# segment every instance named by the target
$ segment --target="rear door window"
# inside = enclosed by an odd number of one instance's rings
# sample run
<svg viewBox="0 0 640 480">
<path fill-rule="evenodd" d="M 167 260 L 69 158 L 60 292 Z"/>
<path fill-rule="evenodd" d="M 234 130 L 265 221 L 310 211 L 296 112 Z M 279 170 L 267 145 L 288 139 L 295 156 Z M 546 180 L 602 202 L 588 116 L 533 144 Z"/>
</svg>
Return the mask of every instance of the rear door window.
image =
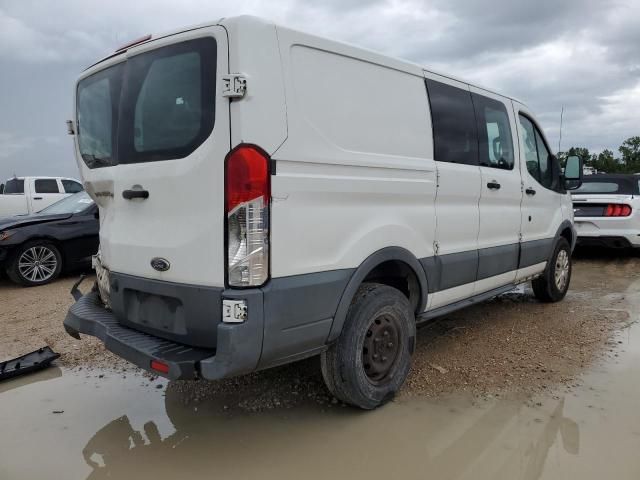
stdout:
<svg viewBox="0 0 640 480">
<path fill-rule="evenodd" d="M 471 92 L 433 80 L 427 79 L 426 81 L 431 110 L 434 140 L 434 157 L 436 161 L 473 165 L 478 165 L 478 140 L 476 122 Z"/>
<path fill-rule="evenodd" d="M 81 155 L 90 168 L 126 163 L 134 163 L 184 158 L 201 145 L 211 133 L 214 125 L 217 49 L 215 39 L 207 37 L 173 44 L 130 57 L 126 62 L 97 73 L 81 81 L 78 87 L 78 141 Z"/>
<path fill-rule="evenodd" d="M 60 193 L 57 181 L 54 179 L 37 179 L 34 183 L 35 189 L 35 193 L 42 194 L 56 194 Z"/>
<path fill-rule="evenodd" d="M 153 61 L 144 80 L 136 103 L 134 117 L 134 147 L 137 152 L 150 152 L 183 147 L 193 141 L 200 130 L 202 122 L 201 111 L 200 59 L 197 53 L 189 52 L 183 54 L 161 58 Z"/>
<path fill-rule="evenodd" d="M 118 112 L 124 64 L 119 64 L 108 68 L 83 80 L 78 86 L 77 113 L 77 133 L 78 145 L 82 158 L 89 168 L 108 166 L 115 164 L 115 153 Z"/>
</svg>

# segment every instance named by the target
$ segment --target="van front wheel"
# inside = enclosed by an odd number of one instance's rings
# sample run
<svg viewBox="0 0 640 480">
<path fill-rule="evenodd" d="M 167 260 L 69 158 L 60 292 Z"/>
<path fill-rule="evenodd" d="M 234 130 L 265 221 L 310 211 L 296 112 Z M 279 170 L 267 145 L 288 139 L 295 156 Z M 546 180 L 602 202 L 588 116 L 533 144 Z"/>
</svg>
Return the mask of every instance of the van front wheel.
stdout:
<svg viewBox="0 0 640 480">
<path fill-rule="evenodd" d="M 532 288 L 537 299 L 545 303 L 558 302 L 564 298 L 568 290 L 570 282 L 572 270 L 571 248 L 567 240 L 561 237 L 555 247 L 553 255 L 542 276 L 532 281 Z"/>
<path fill-rule="evenodd" d="M 404 382 L 409 372 L 415 337 L 415 318 L 408 299 L 397 289 L 382 284 L 364 283 L 356 294 L 349 309 L 343 330 L 339 338 L 321 357 L 322 373 L 327 387 L 336 398 L 348 404 L 364 409 L 373 409 L 392 399 Z"/>
</svg>

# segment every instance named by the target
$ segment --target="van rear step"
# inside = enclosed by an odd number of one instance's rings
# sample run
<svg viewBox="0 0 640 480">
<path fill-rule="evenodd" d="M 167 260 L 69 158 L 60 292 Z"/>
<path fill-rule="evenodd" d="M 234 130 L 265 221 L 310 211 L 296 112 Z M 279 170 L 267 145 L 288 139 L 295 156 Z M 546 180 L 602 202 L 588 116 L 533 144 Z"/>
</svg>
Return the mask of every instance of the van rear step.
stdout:
<svg viewBox="0 0 640 480">
<path fill-rule="evenodd" d="M 0 380 L 11 378 L 20 375 L 36 371 L 48 367 L 53 360 L 59 358 L 60 354 L 53 352 L 49 346 L 45 346 L 35 351 L 5 362 L 0 362 Z"/>
<path fill-rule="evenodd" d="M 104 308 L 100 300 L 97 292 L 91 292 L 80 298 L 70 309 L 64 321 L 64 326 L 67 333 L 75 338 L 79 338 L 80 333 L 94 336 L 102 340 L 108 350 L 144 369 L 173 380 L 182 379 L 194 379 L 198 377 L 198 364 L 204 359 L 215 356 L 216 350 L 191 347 L 144 333 L 121 325 L 112 312 Z M 161 368 L 152 368 L 152 362 Z"/>
</svg>

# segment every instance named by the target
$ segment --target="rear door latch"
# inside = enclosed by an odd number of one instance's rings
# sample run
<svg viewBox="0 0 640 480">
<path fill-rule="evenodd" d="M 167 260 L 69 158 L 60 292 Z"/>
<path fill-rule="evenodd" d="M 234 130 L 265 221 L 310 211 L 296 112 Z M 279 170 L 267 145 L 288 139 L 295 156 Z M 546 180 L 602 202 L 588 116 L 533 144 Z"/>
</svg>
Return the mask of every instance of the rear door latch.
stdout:
<svg viewBox="0 0 640 480">
<path fill-rule="evenodd" d="M 222 75 L 222 93 L 223 97 L 236 98 L 240 98 L 244 96 L 246 91 L 247 80 L 245 76 L 242 74 L 233 73 L 235 74 L 230 74 Z"/>
<path fill-rule="evenodd" d="M 224 323 L 240 323 L 244 322 L 247 318 L 248 313 L 247 309 L 247 305 L 245 300 L 239 300 L 223 299 L 223 304 L 222 319 Z"/>
</svg>

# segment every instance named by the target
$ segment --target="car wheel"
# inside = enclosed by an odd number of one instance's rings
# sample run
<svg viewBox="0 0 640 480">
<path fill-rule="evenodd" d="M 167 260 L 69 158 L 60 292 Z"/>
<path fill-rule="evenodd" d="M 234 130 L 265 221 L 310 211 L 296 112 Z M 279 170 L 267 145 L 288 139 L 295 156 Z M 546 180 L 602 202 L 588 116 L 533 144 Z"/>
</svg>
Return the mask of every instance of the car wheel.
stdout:
<svg viewBox="0 0 640 480">
<path fill-rule="evenodd" d="M 30 242 L 20 247 L 13 257 L 13 259 L 7 270 L 8 277 L 14 282 L 26 286 L 35 286 L 47 284 L 56 279 L 60 274 L 62 267 L 62 258 L 60 253 L 56 246 L 49 242 L 43 241 L 37 241 L 35 242 Z"/>
<path fill-rule="evenodd" d="M 321 367 L 326 386 L 336 398 L 348 404 L 364 409 L 373 409 L 391 400 L 403 384 L 409 372 L 415 340 L 415 317 L 408 299 L 397 289 L 384 285 L 372 283 L 365 283 L 360 287 L 349 309 L 343 330 L 336 343 L 321 355 Z"/>
<path fill-rule="evenodd" d="M 554 302 L 558 302 L 564 298 L 568 290 L 570 282 L 572 270 L 571 248 L 567 240 L 562 237 L 557 243 L 550 261 L 547 266 L 542 276 L 532 281 L 532 287 L 535 295 L 538 300 L 549 303 Z"/>
</svg>

